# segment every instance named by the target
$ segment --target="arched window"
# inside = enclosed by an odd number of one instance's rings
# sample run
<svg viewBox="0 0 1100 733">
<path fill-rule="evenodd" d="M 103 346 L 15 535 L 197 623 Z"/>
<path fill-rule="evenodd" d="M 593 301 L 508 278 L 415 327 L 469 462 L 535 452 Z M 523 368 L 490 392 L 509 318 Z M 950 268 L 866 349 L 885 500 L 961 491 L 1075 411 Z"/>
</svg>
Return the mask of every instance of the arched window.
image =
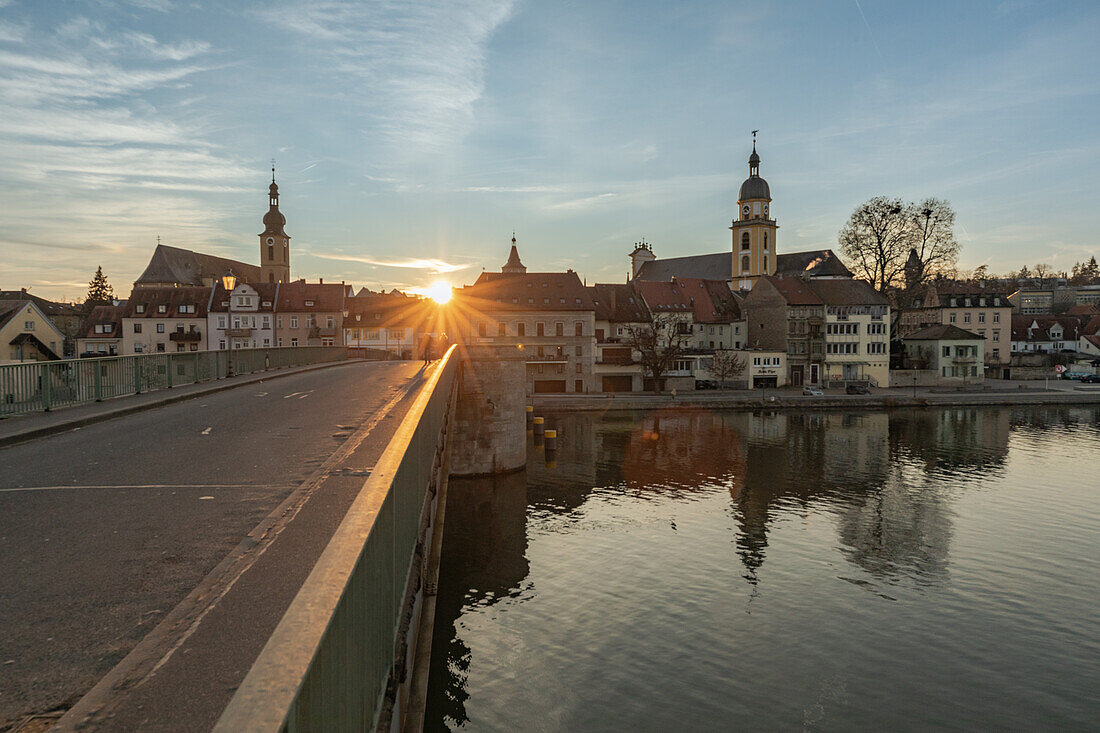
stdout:
<svg viewBox="0 0 1100 733">
<path fill-rule="evenodd" d="M 763 246 L 765 251 L 767 251 L 768 245 L 768 233 L 764 231 L 763 236 Z"/>
<path fill-rule="evenodd" d="M 748 255 L 744 255 L 741 259 L 741 267 L 742 273 L 748 272 L 750 268 L 750 258 Z"/>
<path fill-rule="evenodd" d="M 767 273 L 768 271 L 768 257 L 764 255 L 763 262 L 763 272 Z"/>
<path fill-rule="evenodd" d="M 273 262 L 274 258 L 274 246 L 269 244 L 267 248 L 268 252 L 268 260 Z"/>
<path fill-rule="evenodd" d="M 744 250 L 749 249 L 750 245 L 750 236 L 748 231 L 743 233 L 741 240 L 741 248 Z"/>
</svg>

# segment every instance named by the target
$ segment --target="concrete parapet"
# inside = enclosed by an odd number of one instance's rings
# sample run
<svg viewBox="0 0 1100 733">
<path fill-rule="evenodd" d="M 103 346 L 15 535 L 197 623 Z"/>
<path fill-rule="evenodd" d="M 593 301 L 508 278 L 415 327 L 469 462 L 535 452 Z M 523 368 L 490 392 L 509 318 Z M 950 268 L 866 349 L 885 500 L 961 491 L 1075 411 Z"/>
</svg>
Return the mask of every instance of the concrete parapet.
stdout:
<svg viewBox="0 0 1100 733">
<path fill-rule="evenodd" d="M 513 346 L 468 346 L 458 350 L 462 368 L 462 376 L 459 390 L 453 447 L 451 455 L 451 474 L 459 476 L 498 474 L 522 468 L 526 462 L 526 354 Z"/>
</svg>

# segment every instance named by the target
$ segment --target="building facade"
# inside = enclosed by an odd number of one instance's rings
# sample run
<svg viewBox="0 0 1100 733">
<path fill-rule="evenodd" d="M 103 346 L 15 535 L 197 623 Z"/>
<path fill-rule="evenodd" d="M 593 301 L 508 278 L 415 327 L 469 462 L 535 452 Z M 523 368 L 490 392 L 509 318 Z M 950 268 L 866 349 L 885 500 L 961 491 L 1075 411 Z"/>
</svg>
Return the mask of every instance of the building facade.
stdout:
<svg viewBox="0 0 1100 733">
<path fill-rule="evenodd" d="M 252 348 L 267 348 L 275 346 L 274 306 L 279 284 L 266 282 L 254 283 L 238 282 L 230 294 L 220 282 L 212 289 L 205 323 L 209 337 L 209 348 L 218 350 Z"/>
<path fill-rule="evenodd" d="M 211 289 L 199 286 L 159 287 L 148 286 L 134 289 L 129 300 L 121 310 L 121 330 L 120 353 L 128 354 L 160 353 L 204 350 L 208 348 L 207 331 L 207 311 Z"/>
<path fill-rule="evenodd" d="M 940 324 L 918 330 L 903 339 L 907 368 L 932 370 L 940 381 L 980 381 L 984 379 L 985 337 L 949 324 Z"/>
<path fill-rule="evenodd" d="M 986 375 L 992 378 L 1001 378 L 1010 364 L 1012 348 L 1012 306 L 1006 294 L 987 288 L 981 283 L 929 283 L 898 315 L 898 336 L 902 338 L 933 325 L 954 325 L 982 336 L 985 340 L 984 352 Z"/>
<path fill-rule="evenodd" d="M 343 283 L 308 283 L 302 280 L 277 284 L 276 293 L 275 322 L 275 346 L 331 346 L 343 343 L 343 315 L 348 289 Z"/>
<path fill-rule="evenodd" d="M 0 300 L 0 363 L 18 363 L 32 361 L 59 360 L 63 354 L 65 335 L 34 302 L 29 300 Z"/>
</svg>

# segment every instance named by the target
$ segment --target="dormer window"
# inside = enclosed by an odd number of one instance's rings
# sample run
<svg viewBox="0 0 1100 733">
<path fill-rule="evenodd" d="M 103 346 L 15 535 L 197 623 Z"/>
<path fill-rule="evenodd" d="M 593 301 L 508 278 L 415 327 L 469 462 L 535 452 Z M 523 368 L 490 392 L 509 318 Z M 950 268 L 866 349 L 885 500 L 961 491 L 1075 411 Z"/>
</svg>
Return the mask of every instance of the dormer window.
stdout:
<svg viewBox="0 0 1100 733">
<path fill-rule="evenodd" d="M 313 307 L 314 305 L 314 301 L 310 300 L 306 300 L 305 302 L 305 306 L 308 307 Z"/>
<path fill-rule="evenodd" d="M 143 304 L 136 304 L 135 308 L 135 312 L 140 314 L 145 312 L 145 305 Z"/>
</svg>

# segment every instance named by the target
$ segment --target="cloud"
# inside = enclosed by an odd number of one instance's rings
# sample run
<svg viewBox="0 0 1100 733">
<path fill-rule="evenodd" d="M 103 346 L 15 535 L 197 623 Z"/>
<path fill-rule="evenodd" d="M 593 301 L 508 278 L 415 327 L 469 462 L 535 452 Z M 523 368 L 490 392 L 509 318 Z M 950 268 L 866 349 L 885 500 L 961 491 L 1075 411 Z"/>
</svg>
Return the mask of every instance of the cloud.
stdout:
<svg viewBox="0 0 1100 733">
<path fill-rule="evenodd" d="M 444 274 L 468 269 L 471 265 L 451 263 L 438 259 L 385 260 L 366 256 L 360 256 L 337 253 L 330 253 L 310 252 L 309 255 L 323 259 L 356 262 L 384 267 L 408 269 L 428 270 L 435 274 Z"/>
<path fill-rule="evenodd" d="M 616 194 L 609 192 L 553 204 L 551 204 L 546 208 L 557 210 L 570 210 L 587 209 L 604 202 L 616 196 Z"/>
<path fill-rule="evenodd" d="M 383 0 L 376 2 L 326 0 L 310 3 L 288 2 L 261 12 L 262 19 L 298 38 L 312 50 L 321 49 L 318 73 L 332 78 L 343 87 L 357 90 L 348 100 L 361 108 L 369 123 L 365 132 L 379 143 L 376 156 L 387 159 L 390 168 L 439 154 L 458 142 L 473 126 L 473 107 L 485 91 L 486 43 L 512 12 L 513 0 L 454 0 L 444 3 L 421 0 Z"/>
<path fill-rule="evenodd" d="M 11 42 L 22 42 L 28 28 L 25 24 L 18 24 L 0 19 L 0 41 Z"/>
</svg>

